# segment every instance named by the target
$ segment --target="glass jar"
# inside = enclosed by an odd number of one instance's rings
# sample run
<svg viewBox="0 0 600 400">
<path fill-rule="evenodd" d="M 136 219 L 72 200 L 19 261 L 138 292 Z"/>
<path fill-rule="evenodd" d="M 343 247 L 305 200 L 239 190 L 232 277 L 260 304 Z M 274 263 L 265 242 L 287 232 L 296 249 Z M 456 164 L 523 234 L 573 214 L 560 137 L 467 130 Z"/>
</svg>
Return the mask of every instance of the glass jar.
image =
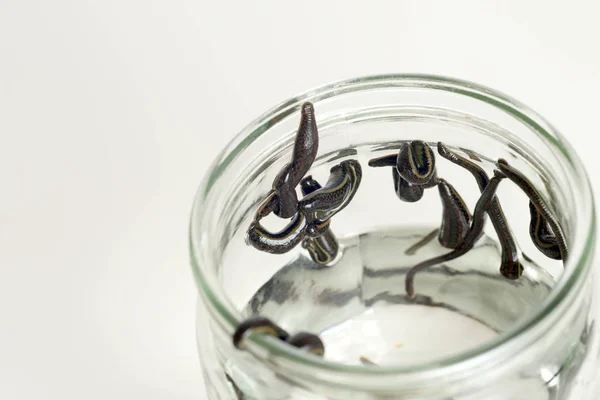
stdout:
<svg viewBox="0 0 600 400">
<path fill-rule="evenodd" d="M 251 123 L 220 153 L 200 187 L 193 208 L 190 227 L 191 262 L 199 293 L 197 320 L 198 345 L 209 399 L 343 399 L 589 399 L 599 397 L 595 387 L 600 351 L 595 324 L 598 312 L 598 281 L 594 263 L 595 213 L 589 182 L 580 161 L 564 138 L 544 119 L 519 102 L 493 90 L 469 82 L 425 75 L 386 75 L 347 80 L 304 93 L 277 106 Z M 402 141 L 420 139 L 435 147 L 438 140 L 491 172 L 499 158 L 505 158 L 533 182 L 561 224 L 569 245 L 569 259 L 564 263 L 549 260 L 536 251 L 528 234 L 529 219 L 528 198 L 506 178 L 497 193 L 518 244 L 526 272 L 516 282 L 502 278 L 498 272 L 500 248 L 488 222 L 485 239 L 466 256 L 421 273 L 415 280 L 422 302 L 405 301 L 402 280 L 409 266 L 443 250 L 432 248 L 414 256 L 400 247 L 419 240 L 440 223 L 441 206 L 434 190 L 417 203 L 401 203 L 394 195 L 390 171 L 367 167 L 367 159 L 396 152 Z M 245 244 L 246 230 L 280 169 L 289 161 L 303 102 L 313 102 L 320 139 L 318 155 L 309 173 L 325 181 L 330 167 L 346 159 L 357 159 L 363 167 L 362 183 L 350 205 L 332 219 L 332 227 L 340 242 L 342 255 L 330 267 L 313 266 L 301 246 L 283 255 L 264 254 Z M 253 313 L 268 316 L 290 332 L 303 330 L 321 334 L 327 348 L 324 359 L 304 352 L 268 335 L 251 335 L 242 351 L 233 347 L 231 336 L 240 322 Z M 437 157 L 436 172 L 454 185 L 472 210 L 480 194 L 471 174 Z M 389 350 L 385 329 L 398 329 L 396 350 Z M 377 366 L 358 361 L 361 351 L 373 351 Z M 455 317 L 471 321 L 453 322 Z"/>
</svg>

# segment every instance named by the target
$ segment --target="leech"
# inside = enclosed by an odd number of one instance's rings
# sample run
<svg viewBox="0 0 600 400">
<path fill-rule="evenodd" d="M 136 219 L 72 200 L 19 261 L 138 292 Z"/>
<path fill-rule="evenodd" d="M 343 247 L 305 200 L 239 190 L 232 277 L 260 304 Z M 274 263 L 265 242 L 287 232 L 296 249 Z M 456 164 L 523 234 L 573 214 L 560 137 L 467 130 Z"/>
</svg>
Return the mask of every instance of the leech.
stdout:
<svg viewBox="0 0 600 400">
<path fill-rule="evenodd" d="M 319 356 L 323 356 L 325 352 L 324 344 L 321 339 L 317 335 L 305 332 L 300 332 L 286 339 L 286 342 L 295 347 L 303 350 L 315 355 Z"/>
<path fill-rule="evenodd" d="M 306 235 L 307 221 L 303 213 L 297 213 L 289 224 L 280 232 L 272 233 L 268 231 L 257 221 L 252 222 L 247 232 L 246 241 L 254 247 L 259 250 L 274 254 L 281 254 L 289 251 L 303 240 Z"/>
<path fill-rule="evenodd" d="M 420 249 L 426 245 L 430 242 L 438 235 L 439 231 L 439 229 L 434 229 L 433 231 L 428 234 L 416 243 L 411 246 L 407 249 L 405 251 L 405 255 L 413 255 Z"/>
<path fill-rule="evenodd" d="M 255 216 L 255 222 L 270 214 L 277 206 L 278 201 L 279 201 L 275 191 L 271 190 L 263 202 L 260 206 Z"/>
<path fill-rule="evenodd" d="M 367 164 L 372 167 L 385 167 L 389 166 L 393 167 L 392 173 L 395 193 L 400 200 L 411 203 L 419 201 L 423 197 L 424 189 L 437 185 L 438 180 L 435 168 L 435 157 L 429 145 L 425 142 L 418 140 L 414 140 L 409 142 L 403 142 L 397 154 L 388 155 L 372 159 Z"/>
<path fill-rule="evenodd" d="M 295 189 L 304 175 L 308 172 L 314 161 L 318 150 L 318 132 L 315 118 L 313 105 L 309 102 L 302 104 L 301 111 L 301 121 L 296 135 L 291 162 L 285 165 L 273 182 L 273 189 L 276 193 L 278 201 L 273 208 L 273 212 L 278 216 L 282 218 L 291 218 L 297 211 L 297 205 L 298 201 Z"/>
<path fill-rule="evenodd" d="M 517 279 L 523 274 L 523 267 L 519 259 L 518 247 L 509 226 L 497 196 L 494 196 L 487 211 L 498 238 L 501 245 L 501 262 L 500 271 L 503 276 L 508 279 Z M 475 179 L 482 194 L 489 182 L 489 177 L 482 167 L 469 160 L 462 157 L 449 150 L 442 142 L 438 142 L 438 152 L 441 156 L 471 173 Z"/>
<path fill-rule="evenodd" d="M 443 208 L 443 216 L 438 239 L 440 244 L 444 247 L 454 249 L 461 243 L 469 230 L 472 217 L 467 207 L 462 198 L 452 185 L 443 179 L 439 179 L 438 188 Z"/>
<path fill-rule="evenodd" d="M 495 195 L 498 185 L 505 176 L 500 171 L 495 171 L 495 175 L 490 180 L 487 186 L 476 204 L 472 219 L 471 228 L 460 245 L 455 249 L 449 253 L 426 260 L 416 265 L 409 270 L 406 275 L 405 286 L 408 298 L 414 298 L 415 294 L 414 287 L 414 278 L 417 272 L 437 264 L 450 261 L 463 255 L 473 248 L 476 241 L 482 234 L 485 222 L 485 213 Z"/>
<path fill-rule="evenodd" d="M 284 330 L 269 319 L 264 317 L 256 316 L 243 321 L 237 328 L 233 336 L 233 344 L 236 348 L 241 349 L 243 348 L 243 341 L 246 337 L 256 333 L 265 333 L 276 337 L 283 341 L 288 340 L 289 334 Z"/>
<path fill-rule="evenodd" d="M 338 253 L 339 249 L 339 245 L 335 236 L 329 227 L 329 220 L 327 220 L 327 225 L 321 234 L 314 237 L 307 237 L 302 243 L 302 247 L 307 249 L 313 261 L 319 264 L 324 265 L 329 263 L 334 260 Z M 300 182 L 301 190 L 304 196 L 306 196 L 322 188 L 320 184 L 310 176 L 308 176 Z M 308 213 L 307 217 L 309 224 L 313 223 L 316 218 L 313 213 Z"/>
<path fill-rule="evenodd" d="M 329 230 L 315 238 L 310 237 L 305 239 L 302 243 L 302 247 L 308 251 L 313 261 L 321 265 L 326 265 L 333 261 L 337 255 L 339 250 L 339 245 L 335 237 L 331 231 Z"/>
<path fill-rule="evenodd" d="M 362 170 L 360 164 L 355 160 L 346 160 L 341 163 L 331 168 L 330 177 L 326 185 L 322 188 L 311 193 L 302 199 L 298 204 L 298 208 L 301 213 L 315 213 L 318 220 L 323 221 L 327 220 L 347 206 L 353 198 L 357 191 L 362 177 Z"/>
<path fill-rule="evenodd" d="M 426 142 L 419 140 L 413 140 L 411 141 L 402 143 L 396 161 L 396 167 L 401 177 L 413 185 L 431 185 L 431 181 L 435 179 L 435 157 L 431 148 Z"/>
<path fill-rule="evenodd" d="M 527 178 L 520 172 L 508 164 L 506 160 L 502 159 L 498 159 L 498 168 L 526 194 L 531 202 L 535 207 L 540 216 L 549 227 L 556 238 L 557 244 L 560 250 L 560 255 L 562 260 L 566 261 L 568 257 L 568 246 L 560 225 L 539 193 Z"/>
<path fill-rule="evenodd" d="M 419 201 L 423 197 L 424 191 L 424 187 L 421 185 L 412 185 L 405 180 L 405 179 L 401 177 L 396 168 L 393 168 L 392 171 L 395 191 L 398 198 L 402 201 L 411 203 Z"/>
<path fill-rule="evenodd" d="M 363 364 L 373 366 L 378 366 L 377 364 L 366 357 L 364 356 L 360 356 L 360 360 Z"/>
<path fill-rule="evenodd" d="M 545 255 L 550 258 L 557 260 L 561 259 L 560 247 L 558 245 L 556 237 L 550 230 L 547 222 L 538 211 L 534 204 L 530 200 L 529 205 L 531 219 L 530 223 L 529 232 L 531 238 L 536 248 Z"/>
<path fill-rule="evenodd" d="M 388 166 L 392 167 L 396 166 L 397 154 L 392 154 L 390 155 L 383 156 L 369 160 L 368 165 L 368 166 L 373 167 L 388 167 Z"/>
</svg>

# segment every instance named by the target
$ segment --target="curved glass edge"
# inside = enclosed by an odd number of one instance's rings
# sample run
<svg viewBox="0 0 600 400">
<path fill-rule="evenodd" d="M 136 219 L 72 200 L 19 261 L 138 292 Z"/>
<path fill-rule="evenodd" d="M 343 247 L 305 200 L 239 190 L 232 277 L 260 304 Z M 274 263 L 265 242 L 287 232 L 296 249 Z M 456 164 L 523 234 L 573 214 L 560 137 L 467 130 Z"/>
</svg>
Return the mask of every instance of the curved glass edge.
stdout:
<svg viewBox="0 0 600 400">
<path fill-rule="evenodd" d="M 549 316 L 561 304 L 568 302 L 568 295 L 574 293 L 580 276 L 586 274 L 590 268 L 596 239 L 596 215 L 589 180 L 581 163 L 566 140 L 541 116 L 522 103 L 493 89 L 468 81 L 432 75 L 410 74 L 390 74 L 384 75 L 368 76 L 341 81 L 309 90 L 282 103 L 261 115 L 245 127 L 215 159 L 197 192 L 189 228 L 189 242 L 192 268 L 197 285 L 205 300 L 209 313 L 215 317 L 225 332 L 233 332 L 242 317 L 221 295 L 216 292 L 202 272 L 198 255 L 193 247 L 194 227 L 191 222 L 203 216 L 203 200 L 222 173 L 235 158 L 267 130 L 291 114 L 298 111 L 304 101 L 319 101 L 346 93 L 393 87 L 419 87 L 452 92 L 485 102 L 508 113 L 529 127 L 555 146 L 582 178 L 585 189 L 584 198 L 589 199 L 588 209 L 591 216 L 587 229 L 587 241 L 573 249 L 573 255 L 565 269 L 570 272 L 565 279 L 561 279 L 551 294 L 540 307 L 539 311 L 529 319 L 508 332 L 475 348 L 444 359 L 406 367 L 383 367 L 375 369 L 359 365 L 355 366 L 331 362 L 296 350 L 273 338 L 256 335 L 250 339 L 253 345 L 248 345 L 248 350 L 258 356 L 252 349 L 255 345 L 269 352 L 271 357 L 281 357 L 287 361 L 300 363 L 305 367 L 317 368 L 336 373 L 384 376 L 413 374 L 453 367 L 468 361 L 473 362 L 493 349 L 506 345 L 515 338 L 529 331 Z M 536 340 L 535 334 L 529 341 Z"/>
</svg>

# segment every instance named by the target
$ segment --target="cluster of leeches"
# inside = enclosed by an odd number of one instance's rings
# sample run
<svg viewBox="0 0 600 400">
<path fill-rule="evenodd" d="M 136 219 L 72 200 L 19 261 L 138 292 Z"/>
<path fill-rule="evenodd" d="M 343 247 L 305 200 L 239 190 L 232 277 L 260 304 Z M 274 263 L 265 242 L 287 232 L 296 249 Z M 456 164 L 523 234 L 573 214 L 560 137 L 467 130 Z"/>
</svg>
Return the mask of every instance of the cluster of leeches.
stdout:
<svg viewBox="0 0 600 400">
<path fill-rule="evenodd" d="M 407 272 L 405 282 L 407 297 L 413 300 L 415 296 L 414 279 L 416 273 L 432 266 L 453 260 L 467 253 L 482 235 L 487 213 L 499 239 L 502 251 L 499 271 L 507 279 L 516 280 L 524 273 L 516 243 L 495 193 L 501 181 L 506 178 L 512 181 L 528 196 L 531 219 L 529 233 L 536 248 L 548 258 L 565 261 L 568 256 L 567 244 L 560 225 L 539 193 L 527 178 L 501 158 L 497 162 L 491 179 L 480 165 L 453 152 L 440 141 L 437 145 L 438 155 L 464 168 L 474 176 L 481 194 L 472 214 L 455 188 L 444 179 L 437 177 L 435 152 L 425 141 L 413 140 L 401 143 L 398 153 L 369 160 L 369 167 L 391 167 L 395 193 L 402 202 L 415 202 L 421 200 L 425 190 L 437 186 L 443 207 L 441 226 L 405 252 L 409 254 L 436 237 L 441 245 L 452 250 L 447 253 L 418 263 Z M 316 264 L 329 265 L 339 253 L 338 241 L 330 228 L 330 219 L 348 205 L 357 191 L 362 177 L 361 165 L 355 160 L 346 160 L 331 168 L 328 182 L 323 186 L 310 176 L 305 176 L 315 160 L 318 149 L 318 134 L 313 105 L 305 102 L 301 109 L 301 119 L 295 140 L 291 161 L 285 165 L 274 180 L 272 188 L 259 208 L 247 232 L 247 242 L 258 250 L 276 254 L 286 253 L 301 243 Z M 267 333 L 303 350 L 319 355 L 324 355 L 324 345 L 317 335 L 302 332 L 292 336 L 267 318 L 256 316 L 246 320 L 238 326 L 233 338 L 234 346 L 241 348 L 245 337 L 253 333 Z M 260 220 L 271 213 L 291 221 L 282 231 L 273 233 L 261 226 Z M 299 184 L 304 198 L 298 199 L 296 188 Z"/>
</svg>

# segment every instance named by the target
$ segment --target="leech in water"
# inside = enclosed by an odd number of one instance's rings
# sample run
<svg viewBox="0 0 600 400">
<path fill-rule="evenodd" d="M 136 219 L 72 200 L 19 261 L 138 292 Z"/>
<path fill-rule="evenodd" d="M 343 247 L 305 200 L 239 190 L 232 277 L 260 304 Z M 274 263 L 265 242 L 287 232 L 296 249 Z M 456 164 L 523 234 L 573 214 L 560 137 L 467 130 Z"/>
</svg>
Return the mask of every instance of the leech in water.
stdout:
<svg viewBox="0 0 600 400">
<path fill-rule="evenodd" d="M 275 214 L 282 218 L 290 218 L 296 214 L 298 200 L 295 188 L 311 167 L 316 157 L 318 149 L 318 133 L 313 105 L 308 102 L 301 105 L 301 121 L 296 136 L 291 161 L 283 167 L 273 182 L 273 192 L 276 196 L 271 196 L 272 202 L 270 207 Z"/>
<path fill-rule="evenodd" d="M 435 186 L 438 182 L 435 167 L 435 156 L 429 145 L 425 142 L 418 140 L 403 142 L 400 147 L 398 154 L 387 155 L 369 160 L 368 165 L 372 167 L 393 167 L 392 172 L 395 193 L 400 200 L 411 203 L 419 201 L 423 197 L 424 189 Z"/>
<path fill-rule="evenodd" d="M 500 242 L 502 251 L 500 271 L 503 276 L 509 279 L 517 279 L 523 274 L 523 267 L 519 260 L 518 248 L 498 199 L 495 195 L 491 202 L 487 212 Z M 483 168 L 473 162 L 462 157 L 449 150 L 442 142 L 438 142 L 438 152 L 441 156 L 455 164 L 462 167 L 472 174 L 476 181 L 481 193 L 483 193 L 489 182 L 489 178 Z"/>
<path fill-rule="evenodd" d="M 365 365 L 375 366 L 379 366 L 377 364 L 366 357 L 364 356 L 360 356 L 359 360 Z"/>
<path fill-rule="evenodd" d="M 501 180 L 505 178 L 504 174 L 495 170 L 495 175 L 490 180 L 487 186 L 478 201 L 474 210 L 470 229 L 459 246 L 451 252 L 422 262 L 416 265 L 409 270 L 406 275 L 405 286 L 408 298 L 414 298 L 415 294 L 414 287 L 414 276 L 420 271 L 440 263 L 447 262 L 457 258 L 463 255 L 473 248 L 476 241 L 482 234 L 485 222 L 485 213 L 495 195 L 496 190 Z"/>
<path fill-rule="evenodd" d="M 392 171 L 394 186 L 395 191 L 398 198 L 403 201 L 411 203 L 419 201 L 423 197 L 424 191 L 424 187 L 420 185 L 412 185 L 403 178 L 401 177 L 396 168 L 393 168 Z"/>
<path fill-rule="evenodd" d="M 568 257 L 568 247 L 562 230 L 560 225 L 539 193 L 527 178 L 520 172 L 511 166 L 503 159 L 499 159 L 497 164 L 499 169 L 525 193 L 537 211 L 535 218 L 540 220 L 540 224 L 547 224 L 556 239 L 556 243 L 560 251 L 560 259 L 566 261 Z M 538 233 L 550 234 L 547 230 L 540 229 L 534 230 L 532 239 L 537 248 L 537 244 L 548 241 L 549 237 L 541 238 L 537 237 Z M 549 252 L 543 251 L 541 252 L 549 257 L 554 254 Z"/>
<path fill-rule="evenodd" d="M 284 341 L 288 339 L 289 335 L 288 333 L 268 318 L 256 316 L 243 321 L 237 328 L 233 336 L 233 345 L 240 350 L 243 346 L 243 341 L 246 337 L 256 333 L 265 333 L 276 337 Z"/>
<path fill-rule="evenodd" d="M 273 234 L 267 230 L 257 221 L 252 222 L 248 230 L 246 238 L 247 243 L 251 245 L 255 248 L 262 251 L 274 254 L 282 254 L 289 251 L 301 242 L 306 237 L 307 221 L 305 215 L 301 213 L 297 213 L 289 224 L 282 230 Z"/>
<path fill-rule="evenodd" d="M 412 185 L 424 185 L 424 187 L 432 187 L 437 183 L 435 167 L 435 157 L 431 148 L 426 142 L 419 140 L 411 140 L 413 141 L 403 143 L 400 148 L 396 161 L 396 168 L 402 178 Z"/>
<path fill-rule="evenodd" d="M 362 170 L 357 160 L 346 160 L 331 168 L 329 179 L 325 187 L 316 189 L 317 181 L 307 181 L 305 189 L 310 192 L 297 205 L 298 212 L 291 221 L 281 232 L 271 233 L 260 224 L 259 217 L 264 216 L 271 198 L 270 196 L 259 209 L 256 220 L 252 222 L 247 233 L 247 242 L 259 250 L 274 254 L 281 254 L 287 252 L 304 240 L 307 236 L 313 239 L 325 235 L 319 244 L 314 240 L 308 240 L 305 245 L 314 261 L 324 265 L 335 258 L 334 249 L 337 255 L 337 242 L 325 233 L 329 230 L 330 218 L 347 206 L 357 192 L 362 176 Z"/>
<path fill-rule="evenodd" d="M 295 347 L 315 355 L 319 356 L 323 356 L 325 352 L 324 344 L 321 339 L 317 335 L 305 332 L 300 332 L 286 339 L 286 342 Z"/>
<path fill-rule="evenodd" d="M 323 265 L 327 264 L 333 260 L 337 256 L 339 249 L 339 245 L 335 236 L 327 223 L 327 227 L 323 232 L 323 233 L 314 237 L 307 237 L 303 240 L 302 245 L 304 248 L 308 250 L 311 257 L 316 263 Z M 302 180 L 300 184 L 303 195 L 306 196 L 322 188 L 321 186 L 311 175 Z M 306 215 L 310 223 L 313 223 L 316 218 L 313 212 Z"/>
<path fill-rule="evenodd" d="M 361 181 L 362 171 L 358 161 L 347 160 L 331 168 L 329 180 L 323 188 L 313 179 L 302 181 L 303 177 L 309 170 L 316 157 L 318 148 L 318 134 L 313 105 L 305 102 L 301 108 L 301 120 L 296 136 L 291 161 L 282 168 L 274 180 L 273 187 L 257 210 L 254 220 L 250 225 L 246 237 L 246 242 L 259 250 L 274 254 L 281 254 L 289 251 L 301 242 L 308 251 L 314 261 L 320 264 L 326 264 L 333 260 L 338 252 L 339 246 L 335 237 L 329 229 L 331 217 L 347 206 L 354 196 Z M 272 233 L 261 225 L 260 220 L 272 213 L 282 218 L 293 218 L 281 232 Z M 296 192 L 296 186 L 304 181 L 303 189 L 304 198 L 299 201 Z"/>
<path fill-rule="evenodd" d="M 438 188 L 443 208 L 443 215 L 438 238 L 440 244 L 444 247 L 454 249 L 462 242 L 469 229 L 472 218 L 467 206 L 462 198 L 452 185 L 443 179 L 439 179 Z"/>
<path fill-rule="evenodd" d="M 536 248 L 545 255 L 550 258 L 557 260 L 561 260 L 561 252 L 556 237 L 549 228 L 547 222 L 539 212 L 533 203 L 530 200 L 529 205 L 531 221 L 530 220 L 529 234 Z"/>
<path fill-rule="evenodd" d="M 298 210 L 304 214 L 314 213 L 316 221 L 325 221 L 329 219 L 348 205 L 356 193 L 362 177 L 362 170 L 360 164 L 355 160 L 346 160 L 331 168 L 329 180 L 324 187 L 312 192 L 303 198 L 298 204 Z"/>
<path fill-rule="evenodd" d="M 300 332 L 292 336 L 286 331 L 269 319 L 261 316 L 255 316 L 247 319 L 240 324 L 234 333 L 233 338 L 233 345 L 239 349 L 243 349 L 243 342 L 245 338 L 253 334 L 258 333 L 268 334 L 288 343 L 293 346 L 315 355 L 323 356 L 325 351 L 324 345 L 322 341 L 317 335 L 305 332 Z"/>
</svg>

